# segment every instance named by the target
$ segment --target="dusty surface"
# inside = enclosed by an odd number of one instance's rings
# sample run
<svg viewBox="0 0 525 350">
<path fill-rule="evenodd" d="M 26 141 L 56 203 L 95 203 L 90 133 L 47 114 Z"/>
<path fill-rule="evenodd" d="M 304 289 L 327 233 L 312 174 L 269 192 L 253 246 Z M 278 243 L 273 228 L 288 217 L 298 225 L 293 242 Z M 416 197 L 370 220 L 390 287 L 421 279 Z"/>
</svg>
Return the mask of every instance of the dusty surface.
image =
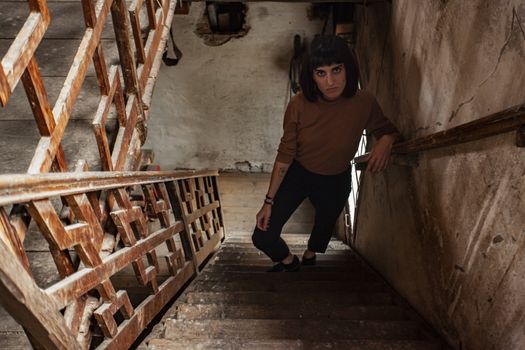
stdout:
<svg viewBox="0 0 525 350">
<path fill-rule="evenodd" d="M 269 176 L 262 174 L 229 174 L 219 176 L 220 188 L 225 220 L 226 239 L 219 251 L 154 328 L 152 332 L 139 347 L 140 350 L 152 349 L 349 349 L 420 350 L 441 349 L 441 341 L 423 325 L 406 304 L 394 295 L 381 278 L 362 262 L 346 245 L 335 239 L 330 242 L 326 254 L 318 254 L 317 266 L 306 266 L 293 273 L 265 273 L 272 261 L 252 245 L 251 238 L 255 213 L 258 209 L 268 184 Z M 312 217 L 311 208 L 306 201 L 293 215 L 289 222 L 299 228 L 303 234 L 294 233 L 285 227 L 283 237 L 294 254 L 301 255 L 306 245 Z M 235 215 L 234 211 L 240 208 L 248 209 L 241 215 Z"/>
<path fill-rule="evenodd" d="M 525 347 L 524 321 L 525 298 L 523 293 L 525 262 L 522 258 L 525 251 L 525 212 L 522 195 L 525 191 L 523 150 L 515 146 L 515 132 L 441 150 L 430 151 L 420 155 L 418 167 L 392 167 L 384 174 L 366 178 L 358 221 L 357 248 L 399 291 L 455 345 L 464 349 L 516 349 Z M 366 14 L 360 13 L 358 48 L 365 85 L 377 95 L 386 113 L 391 116 L 406 138 L 426 135 L 452 127 L 525 102 L 525 5 L 523 1 L 434 1 L 425 2 L 399 1 L 393 4 L 391 20 L 386 5 L 370 6 Z"/>
<path fill-rule="evenodd" d="M 177 45 L 184 55 L 177 66 L 169 67 L 162 65 L 151 110 L 152 118 L 149 127 L 148 145 L 155 150 L 156 160 L 164 169 L 177 168 L 208 168 L 235 169 L 247 171 L 271 171 L 282 129 L 282 119 L 288 96 L 288 66 L 293 53 L 293 38 L 295 34 L 312 36 L 320 30 L 322 22 L 307 20 L 307 3 L 248 3 L 246 23 L 251 28 L 243 38 L 232 38 L 221 46 L 209 47 L 195 33 L 195 28 L 204 10 L 203 3 L 193 3 L 189 16 L 175 16 L 173 30 Z"/>
</svg>

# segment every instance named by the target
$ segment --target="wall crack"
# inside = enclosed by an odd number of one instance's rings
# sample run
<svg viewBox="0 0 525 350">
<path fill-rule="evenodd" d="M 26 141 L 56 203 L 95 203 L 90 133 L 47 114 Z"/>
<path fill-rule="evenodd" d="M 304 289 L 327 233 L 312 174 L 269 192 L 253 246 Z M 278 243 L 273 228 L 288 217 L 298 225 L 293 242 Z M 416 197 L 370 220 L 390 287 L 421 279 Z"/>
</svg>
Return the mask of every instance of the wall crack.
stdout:
<svg viewBox="0 0 525 350">
<path fill-rule="evenodd" d="M 498 68 L 502 58 L 511 40 L 517 26 L 522 35 L 525 41 L 525 31 L 522 24 L 515 7 L 514 7 L 512 11 L 512 16 L 511 27 L 508 35 L 501 49 L 496 63 L 490 74 L 476 87 L 473 95 L 468 99 L 460 103 L 458 106 L 451 114 L 448 121 L 452 121 L 457 115 L 463 106 L 472 102 L 477 94 L 481 87 L 485 85 L 492 76 L 494 75 Z"/>
</svg>

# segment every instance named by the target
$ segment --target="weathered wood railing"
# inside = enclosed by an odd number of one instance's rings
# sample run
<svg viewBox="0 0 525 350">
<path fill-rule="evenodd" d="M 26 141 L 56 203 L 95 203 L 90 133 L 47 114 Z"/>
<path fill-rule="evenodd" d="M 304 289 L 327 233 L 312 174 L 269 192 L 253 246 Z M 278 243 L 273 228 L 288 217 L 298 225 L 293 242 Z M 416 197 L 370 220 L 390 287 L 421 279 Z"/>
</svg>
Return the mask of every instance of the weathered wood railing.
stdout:
<svg viewBox="0 0 525 350">
<path fill-rule="evenodd" d="M 147 325 L 192 276 L 220 243 L 224 236 L 224 231 L 216 171 L 195 172 L 93 172 L 32 175 L 0 175 L 0 292 L 2 305 L 24 328 L 35 348 L 56 349 L 127 349 Z M 35 230 L 47 240 L 60 278 L 50 285 L 37 285 L 32 274 L 32 263 L 23 246 L 21 234 L 11 222 L 8 212 L 12 205 L 23 205 L 36 224 Z M 120 271 L 131 265 L 138 283 L 146 288 L 147 297 L 138 303 L 133 303 L 127 290 L 115 284 L 114 279 Z M 164 279 L 160 278 L 159 256 L 164 257 L 168 272 Z"/>
<path fill-rule="evenodd" d="M 461 125 L 439 132 L 426 136 L 413 139 L 408 141 L 396 143 L 393 147 L 392 154 L 404 155 L 411 154 L 438 148 L 456 145 L 516 130 L 516 143 L 518 147 L 525 147 L 525 138 L 524 134 L 525 118 L 525 104 L 520 104 L 507 109 Z M 364 170 L 368 157 L 368 153 L 354 159 L 357 166 Z"/>
<path fill-rule="evenodd" d="M 90 62 L 94 64 L 100 92 L 99 107 L 93 106 L 93 125 L 100 156 L 101 170 L 120 170 L 133 168 L 124 166 L 130 153 L 137 155 L 140 143 L 144 143 L 146 135 L 144 124 L 148 117 L 148 112 L 165 42 L 177 0 L 133 0 L 128 10 L 124 0 L 81 0 L 78 4 L 84 14 L 84 24 L 77 22 L 85 30 L 76 54 L 55 104 L 51 106 L 35 54 L 52 19 L 50 15 L 46 0 L 28 0 L 28 18 L 0 62 L 0 106 L 6 106 L 18 82 L 22 82 L 41 136 L 28 169 L 28 173 L 44 173 L 50 171 L 52 166 L 56 171 L 67 171 L 68 167 L 62 145 L 63 138 L 86 76 Z M 102 47 L 101 36 L 110 14 L 112 18 L 116 44 L 118 48 L 119 62 L 108 67 Z M 119 125 L 113 149 L 108 146 L 113 143 L 106 135 L 105 125 L 114 104 Z M 140 13 L 145 4 L 148 21 L 147 27 L 140 23 Z M 142 38 L 146 32 L 146 41 Z"/>
</svg>

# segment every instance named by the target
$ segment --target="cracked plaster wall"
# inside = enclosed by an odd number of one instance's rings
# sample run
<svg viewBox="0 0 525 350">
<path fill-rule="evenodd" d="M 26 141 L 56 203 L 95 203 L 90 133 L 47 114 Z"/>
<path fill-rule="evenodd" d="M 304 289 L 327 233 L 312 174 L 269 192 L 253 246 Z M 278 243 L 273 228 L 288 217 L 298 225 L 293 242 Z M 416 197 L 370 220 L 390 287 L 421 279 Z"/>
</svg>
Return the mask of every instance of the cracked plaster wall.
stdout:
<svg viewBox="0 0 525 350">
<path fill-rule="evenodd" d="M 525 190 L 525 150 L 515 147 L 515 132 L 457 146 L 425 152 L 418 157 L 418 166 L 391 166 L 385 173 L 365 178 L 361 194 L 355 246 L 427 320 L 446 337 L 454 347 L 465 349 L 525 349 L 525 258 L 525 207 L 522 200 Z M 452 0 L 412 1 L 404 0 L 370 6 L 359 14 L 357 49 L 364 85 L 376 94 L 386 114 L 391 116 L 406 138 L 422 136 L 449 128 L 525 102 L 525 1 L 479 0 L 474 1 Z"/>
<path fill-rule="evenodd" d="M 311 37 L 321 29 L 322 23 L 318 20 L 312 21 L 307 18 L 308 3 L 247 3 L 247 23 L 250 28 L 245 36 L 232 39 L 220 46 L 206 46 L 202 38 L 195 34 L 196 25 L 204 10 L 204 2 L 194 2 L 191 6 L 190 15 L 174 17 L 173 31 L 177 45 L 183 53 L 182 59 L 177 66 L 161 67 L 152 105 L 147 148 L 152 148 L 156 155 L 155 160 L 163 169 L 184 168 L 200 169 L 204 168 L 231 169 L 254 172 L 271 171 L 282 129 L 282 119 L 288 96 L 288 66 L 293 53 L 293 38 L 295 34 Z"/>
</svg>

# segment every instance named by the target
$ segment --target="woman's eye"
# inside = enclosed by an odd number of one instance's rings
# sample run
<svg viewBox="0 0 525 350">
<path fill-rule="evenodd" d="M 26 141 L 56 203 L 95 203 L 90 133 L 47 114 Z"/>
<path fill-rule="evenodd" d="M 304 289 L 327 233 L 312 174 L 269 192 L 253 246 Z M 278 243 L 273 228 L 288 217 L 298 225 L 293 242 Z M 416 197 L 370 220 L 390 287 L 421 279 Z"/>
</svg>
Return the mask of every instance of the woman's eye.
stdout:
<svg viewBox="0 0 525 350">
<path fill-rule="evenodd" d="M 342 71 L 342 67 L 336 67 L 334 68 L 333 68 L 332 72 L 335 73 L 340 73 Z"/>
<path fill-rule="evenodd" d="M 323 77 L 327 74 L 323 71 L 316 71 L 316 75 L 320 77 Z"/>
</svg>

